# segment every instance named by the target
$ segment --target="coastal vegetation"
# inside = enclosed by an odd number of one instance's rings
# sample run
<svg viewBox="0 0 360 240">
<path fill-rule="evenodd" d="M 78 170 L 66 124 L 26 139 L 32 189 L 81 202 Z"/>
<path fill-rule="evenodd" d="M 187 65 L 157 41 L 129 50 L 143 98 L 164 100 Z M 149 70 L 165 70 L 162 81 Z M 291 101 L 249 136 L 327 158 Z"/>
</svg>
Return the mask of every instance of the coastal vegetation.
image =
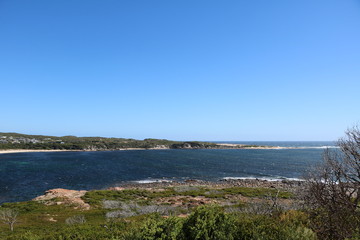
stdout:
<svg viewBox="0 0 360 240">
<path fill-rule="evenodd" d="M 74 239 L 149 240 L 162 239 L 195 240 L 228 239 L 249 240 L 253 239 L 272 240 L 355 240 L 360 238 L 360 130 L 356 126 L 346 132 L 346 136 L 338 141 L 339 148 L 331 151 L 325 150 L 322 163 L 309 172 L 306 181 L 291 181 L 271 182 L 264 180 L 229 180 L 209 183 L 193 180 L 179 183 L 163 182 L 144 184 L 123 185 L 105 190 L 79 191 L 62 189 L 53 189 L 30 201 L 25 202 L 3 203 L 0 207 L 0 239 L 14 240 L 21 239 L 36 240 L 40 239 L 59 240 Z"/>
<path fill-rule="evenodd" d="M 305 198 L 307 205 L 311 210 L 314 227 L 321 239 L 329 239 L 333 240 L 351 238 L 356 239 L 360 239 L 360 150 L 360 130 L 357 126 L 346 131 L 346 135 L 338 141 L 339 151 L 334 151 L 326 150 L 323 155 L 323 162 L 317 166 L 309 173 L 308 180 L 308 186 L 307 193 Z"/>
<path fill-rule="evenodd" d="M 181 240 L 194 239 L 230 239 L 249 240 L 253 239 L 274 240 L 297 240 L 336 239 L 329 232 L 334 230 L 321 226 L 330 224 L 326 214 L 326 206 L 311 207 L 303 196 L 308 194 L 309 188 L 308 182 L 294 181 L 270 182 L 264 180 L 233 180 L 220 183 L 214 183 L 197 181 L 181 183 L 162 183 L 134 184 L 122 187 L 115 187 L 105 190 L 80 191 L 61 189 L 48 190 L 44 195 L 26 202 L 3 203 L 0 207 L 0 212 L 11 212 L 16 213 L 13 228 L 9 229 L 9 222 L 3 222 L 0 226 L 0 239 L 14 240 L 20 239 L 34 240 L 47 239 L 52 240 L 63 239 L 115 239 L 119 240 L 148 239 L 177 239 Z M 357 229 L 346 228 L 347 236 L 337 239 L 358 240 L 359 233 Z M 354 226 L 360 223 L 353 213 L 347 222 L 352 221 Z M 258 187 L 251 187 L 252 183 Z"/>
<path fill-rule="evenodd" d="M 11 231 L 13 231 L 14 228 L 14 224 L 17 223 L 17 219 L 18 213 L 16 210 L 12 209 L 0 209 L 0 220 L 5 224 L 9 225 Z"/>
<path fill-rule="evenodd" d="M 207 142 L 189 141 L 184 142 L 161 139 L 154 139 L 150 138 L 142 140 L 122 138 L 89 137 L 85 137 L 65 136 L 61 137 L 37 135 L 29 135 L 14 133 L 0 133 L 0 150 L 18 149 L 41 150 L 73 150 L 96 151 L 116 150 L 127 149 L 196 149 L 217 148 L 215 149 L 231 148 L 258 147 L 253 145 L 237 145 L 233 144 L 225 145 Z"/>
<path fill-rule="evenodd" d="M 117 189 L 86 192 L 81 198 L 84 204 L 80 204 L 76 201 L 69 201 L 69 193 L 65 191 L 62 197 L 53 195 L 54 198 L 38 198 L 33 201 L 13 203 L 4 203 L 0 209 L 13 209 L 20 213 L 18 217 L 19 222 L 15 227 L 14 231 L 10 231 L 5 225 L 0 225 L 0 239 L 7 239 L 132 239 L 258 239 L 316 239 L 315 233 L 310 229 L 308 215 L 294 205 L 298 200 L 293 192 L 273 188 L 231 187 L 223 187 L 196 185 L 179 185 L 171 187 L 165 187 Z M 90 208 L 85 208 L 85 204 L 89 204 Z"/>
</svg>

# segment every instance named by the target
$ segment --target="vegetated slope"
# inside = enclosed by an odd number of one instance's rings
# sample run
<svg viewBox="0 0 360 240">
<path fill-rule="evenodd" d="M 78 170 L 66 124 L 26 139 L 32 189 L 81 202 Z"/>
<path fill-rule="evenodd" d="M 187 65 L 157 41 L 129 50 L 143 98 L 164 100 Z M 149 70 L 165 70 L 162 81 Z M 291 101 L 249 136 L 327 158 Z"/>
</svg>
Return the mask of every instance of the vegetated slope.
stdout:
<svg viewBox="0 0 360 240">
<path fill-rule="evenodd" d="M 0 206 L 0 210 L 10 210 L 18 213 L 14 231 L 10 230 L 9 226 L 0 223 L 0 238 L 9 240 L 28 239 L 115 239 L 121 240 L 164 239 L 177 239 L 181 240 L 202 239 L 217 239 L 221 240 L 236 239 L 293 240 L 306 239 L 315 240 L 316 236 L 309 223 L 307 213 L 299 207 L 297 197 L 292 193 L 280 189 L 268 188 L 248 188 L 232 186 L 225 186 L 221 187 L 194 185 L 179 185 L 174 187 L 141 189 L 137 188 L 106 190 L 84 192 L 61 189 L 55 189 L 33 201 L 14 203 L 5 203 Z M 79 205 L 79 200 L 86 204 Z M 54 193 L 63 193 L 60 196 Z"/>
<path fill-rule="evenodd" d="M 91 150 L 95 151 L 110 150 L 116 150 L 133 148 L 158 149 L 188 149 L 211 148 L 225 148 L 222 146 L 214 143 L 204 142 L 197 142 L 193 141 L 187 142 L 173 141 L 162 139 L 147 139 L 141 140 L 122 138 L 89 137 L 63 136 L 64 137 L 37 135 L 29 135 L 14 133 L 0 133 L 0 149 L 39 149 L 72 150 Z"/>
</svg>

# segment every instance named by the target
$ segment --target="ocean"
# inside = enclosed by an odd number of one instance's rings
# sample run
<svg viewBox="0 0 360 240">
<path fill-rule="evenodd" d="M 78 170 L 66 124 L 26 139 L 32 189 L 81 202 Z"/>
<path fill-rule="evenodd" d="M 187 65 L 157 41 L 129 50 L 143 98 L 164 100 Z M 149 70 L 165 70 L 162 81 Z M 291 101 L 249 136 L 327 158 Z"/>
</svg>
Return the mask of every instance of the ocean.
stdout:
<svg viewBox="0 0 360 240">
<path fill-rule="evenodd" d="M 301 147 L 297 149 L 227 149 L 141 150 L 86 152 L 49 152 L 0 154 L 0 202 L 26 201 L 43 194 L 46 190 L 54 188 L 62 188 L 80 190 L 103 189 L 129 182 L 143 183 L 161 181 L 183 181 L 189 179 L 195 179 L 213 181 L 231 178 L 251 178 L 266 179 L 272 181 L 287 179 L 301 179 L 310 167 L 320 162 L 325 148 L 335 148 L 334 142 L 221 142 L 225 143 L 233 143 L 290 147 Z"/>
</svg>

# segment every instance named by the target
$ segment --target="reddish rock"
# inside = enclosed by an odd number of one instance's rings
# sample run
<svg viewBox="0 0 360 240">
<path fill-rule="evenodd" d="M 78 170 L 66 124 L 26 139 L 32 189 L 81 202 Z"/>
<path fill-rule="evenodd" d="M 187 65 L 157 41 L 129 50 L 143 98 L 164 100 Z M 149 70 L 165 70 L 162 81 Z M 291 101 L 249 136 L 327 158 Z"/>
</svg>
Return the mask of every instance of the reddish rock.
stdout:
<svg viewBox="0 0 360 240">
<path fill-rule="evenodd" d="M 86 210 L 90 209 L 90 205 L 84 202 L 81 198 L 88 191 L 82 190 L 80 191 L 72 190 L 57 188 L 59 189 L 53 189 L 46 191 L 44 195 L 34 198 L 33 201 L 38 201 L 45 202 L 45 204 L 52 205 L 59 205 L 63 204 L 70 205 L 74 205 L 76 209 L 77 208 L 85 209 Z"/>
<path fill-rule="evenodd" d="M 122 191 L 126 188 L 120 187 L 111 187 L 109 188 L 108 189 L 108 190 L 117 191 Z"/>
</svg>

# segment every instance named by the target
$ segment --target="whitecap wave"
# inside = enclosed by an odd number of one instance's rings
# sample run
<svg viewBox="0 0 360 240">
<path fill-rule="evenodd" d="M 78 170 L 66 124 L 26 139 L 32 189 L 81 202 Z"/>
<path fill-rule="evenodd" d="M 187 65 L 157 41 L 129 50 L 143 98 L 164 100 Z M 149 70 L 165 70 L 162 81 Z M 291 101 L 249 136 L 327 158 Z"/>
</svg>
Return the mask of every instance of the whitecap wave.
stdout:
<svg viewBox="0 0 360 240">
<path fill-rule="evenodd" d="M 274 148 L 269 148 L 267 149 L 274 150 L 282 150 L 286 149 L 284 150 L 295 149 L 293 150 L 300 149 L 337 149 L 340 147 L 336 146 L 290 146 L 288 147 L 278 146 Z"/>
<path fill-rule="evenodd" d="M 292 181 L 304 181 L 304 179 L 296 178 L 278 177 L 224 177 L 223 180 L 258 180 L 275 181 L 281 181 L 285 180 Z"/>
<path fill-rule="evenodd" d="M 142 180 L 132 181 L 134 182 L 142 184 L 153 183 L 162 183 L 173 182 L 172 180 L 162 179 L 146 179 Z"/>
<path fill-rule="evenodd" d="M 320 146 L 318 147 L 311 147 L 309 148 L 321 149 L 334 148 L 340 148 L 337 146 Z"/>
</svg>

